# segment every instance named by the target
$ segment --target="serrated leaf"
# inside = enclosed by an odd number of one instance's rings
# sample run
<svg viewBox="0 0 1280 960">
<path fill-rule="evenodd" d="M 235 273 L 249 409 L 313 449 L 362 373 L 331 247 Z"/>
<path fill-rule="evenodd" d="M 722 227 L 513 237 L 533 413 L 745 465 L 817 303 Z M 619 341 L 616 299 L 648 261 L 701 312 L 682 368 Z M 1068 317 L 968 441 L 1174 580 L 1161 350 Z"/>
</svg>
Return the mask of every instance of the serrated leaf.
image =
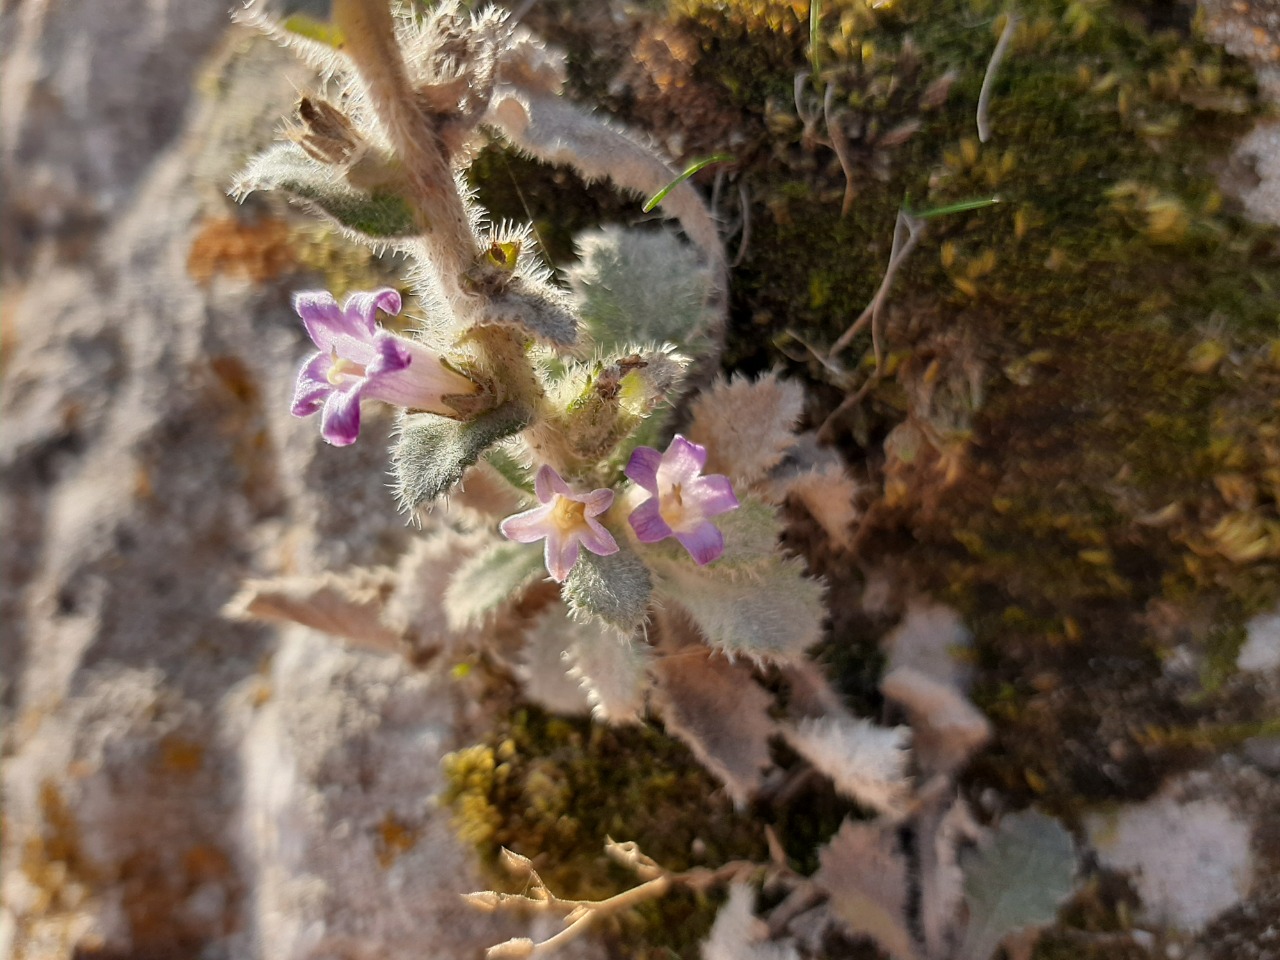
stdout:
<svg viewBox="0 0 1280 960">
<path fill-rule="evenodd" d="M 405 630 L 404 625 L 388 615 L 388 603 L 396 585 L 395 572 L 387 568 L 369 569 L 357 568 L 341 574 L 328 573 L 317 576 L 301 576 L 247 581 L 224 609 L 224 615 L 237 620 L 261 620 L 297 623 L 350 641 L 359 646 L 381 652 L 400 652 Z"/>
<path fill-rule="evenodd" d="M 646 564 L 622 541 L 616 554 L 602 556 L 583 550 L 564 583 L 562 594 L 575 616 L 589 616 L 627 636 L 636 632 L 647 618 L 652 589 L 652 581 Z"/>
<path fill-rule="evenodd" d="M 592 715 L 599 720 L 615 723 L 637 722 L 642 714 L 652 660 L 652 649 L 647 643 L 595 623 L 577 623 L 570 621 L 569 645 L 566 651 L 566 660 L 570 665 L 570 676 L 578 681 L 592 707 Z"/>
<path fill-rule="evenodd" d="M 705 306 L 709 282 L 694 253 L 669 231 L 640 231 L 611 227 L 578 239 L 581 262 L 569 271 L 569 280 L 580 304 L 580 316 L 596 345 L 607 352 L 615 352 L 627 343 L 640 341 L 669 342 L 685 348 L 695 347 L 705 337 L 708 319 Z"/>
<path fill-rule="evenodd" d="M 470 421 L 458 421 L 428 413 L 403 414 L 400 424 L 400 434 L 392 453 L 396 493 L 404 508 L 411 510 L 432 502 L 458 482 L 466 468 L 476 463 L 480 455 L 495 443 L 518 432 L 529 423 L 530 413 L 524 405 L 508 402 Z"/>
<path fill-rule="evenodd" d="M 435 653 L 449 653 L 463 647 L 471 647 L 481 639 L 477 630 L 457 631 L 450 628 L 441 613 L 445 593 L 459 566 L 467 562 L 492 539 L 490 534 L 463 534 L 442 525 L 431 530 L 427 536 L 417 537 L 396 566 L 396 589 L 389 602 L 388 615 L 406 624 L 406 635 L 413 649 L 415 662 L 423 662 Z"/>
<path fill-rule="evenodd" d="M 758 661 L 787 662 L 801 657 L 805 650 L 820 640 L 825 613 L 822 584 L 805 576 L 800 562 L 784 559 L 776 555 L 751 569 L 749 576 L 714 562 L 704 567 L 656 556 L 649 561 L 658 595 L 677 601 L 688 612 L 710 645 L 734 656 L 747 656 Z"/>
<path fill-rule="evenodd" d="M 799 952 L 791 941 L 770 942 L 768 925 L 753 914 L 755 891 L 747 884 L 736 882 L 730 885 L 728 900 L 720 909 L 706 940 L 701 945 L 701 960 L 798 960 Z"/>
<path fill-rule="evenodd" d="M 803 719 L 796 726 L 782 728 L 788 743 L 830 779 L 840 793 L 882 813 L 897 817 L 903 813 L 910 794 L 910 783 L 906 772 L 910 731 L 907 727 L 879 727 L 866 720 L 843 715 L 814 719 Z"/>
<path fill-rule="evenodd" d="M 568 633 L 576 625 L 568 616 L 568 609 L 560 602 L 556 601 L 549 604 L 536 618 L 533 623 L 525 632 L 524 644 L 519 653 L 516 670 L 525 698 L 551 712 L 567 715 L 584 715 L 590 711 L 591 705 L 577 679 L 569 676 L 570 665 L 566 661 L 565 653 L 572 640 Z"/>
<path fill-rule="evenodd" d="M 653 670 L 657 681 L 656 702 L 667 731 L 687 743 L 704 766 L 725 784 L 726 790 L 738 806 L 744 806 L 761 783 L 764 769 L 770 765 L 769 739 L 777 733 L 777 724 L 768 713 L 773 699 L 755 681 L 749 668 L 706 650 L 696 639 L 696 632 L 676 611 L 666 610 L 660 613 L 662 642 Z"/>
<path fill-rule="evenodd" d="M 918 763 L 926 774 L 951 773 L 962 767 L 971 755 L 990 738 L 991 726 L 985 715 L 954 686 L 934 680 L 915 668 L 903 666 L 889 671 L 881 680 L 880 688 L 885 697 L 904 708 L 913 730 L 915 751 Z"/>
<path fill-rule="evenodd" d="M 939 795 L 926 802 L 916 822 L 916 838 L 920 894 L 920 926 L 928 954 L 932 959 L 950 955 L 956 939 L 956 929 L 960 922 L 964 877 L 959 862 L 959 851 L 962 844 L 975 839 L 982 830 L 973 820 L 964 799 L 949 800 L 946 795 Z"/>
<path fill-rule="evenodd" d="M 465 563 L 457 571 L 445 592 L 443 606 L 450 629 L 460 630 L 477 625 L 505 605 L 517 599 L 528 585 L 546 576 L 542 550 L 534 545 L 510 542 L 494 544 Z"/>
<path fill-rule="evenodd" d="M 728 475 L 735 485 L 749 485 L 763 478 L 770 469 L 780 463 L 795 439 L 793 429 L 803 409 L 803 390 L 797 382 L 780 380 L 774 373 L 753 380 L 736 375 L 731 382 L 719 381 L 693 403 L 691 422 L 685 436 L 708 449 L 706 472 Z"/>
<path fill-rule="evenodd" d="M 870 937 L 895 960 L 916 960 L 920 954 L 907 924 L 907 863 L 897 848 L 896 831 L 881 823 L 862 823 L 846 820 L 833 838 L 819 853 L 820 866 L 812 880 L 830 894 L 830 910 L 850 934 Z"/>
<path fill-rule="evenodd" d="M 1076 854 L 1071 834 L 1056 820 L 1033 810 L 1004 817 L 988 846 L 963 862 L 965 873 L 965 899 L 969 909 L 969 924 L 959 954 L 960 960 L 989 960 L 1004 939 L 1016 931 L 1044 926 L 1053 922 L 1061 905 L 1073 892 L 1076 866 Z"/>
<path fill-rule="evenodd" d="M 507 288 L 501 292 L 481 299 L 477 313 L 459 318 L 465 326 L 514 327 L 531 338 L 562 350 L 572 350 L 579 342 L 578 322 L 569 299 L 560 291 L 548 284 L 526 277 L 514 277 Z"/>
<path fill-rule="evenodd" d="M 281 190 L 292 198 L 317 209 L 350 230 L 375 240 L 391 240 L 418 235 L 422 230 L 409 203 L 401 196 L 389 190 L 365 192 L 349 185 L 341 169 L 320 163 L 295 143 L 280 143 L 255 158 L 235 182 L 230 194 L 240 201 L 257 190 Z"/>
</svg>

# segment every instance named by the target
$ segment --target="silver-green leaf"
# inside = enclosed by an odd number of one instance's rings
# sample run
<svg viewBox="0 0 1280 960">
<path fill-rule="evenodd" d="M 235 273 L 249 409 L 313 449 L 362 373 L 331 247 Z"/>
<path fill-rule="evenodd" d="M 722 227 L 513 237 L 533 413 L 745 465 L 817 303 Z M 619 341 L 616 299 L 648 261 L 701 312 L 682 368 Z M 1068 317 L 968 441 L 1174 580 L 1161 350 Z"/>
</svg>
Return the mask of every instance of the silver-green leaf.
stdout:
<svg viewBox="0 0 1280 960">
<path fill-rule="evenodd" d="M 458 482 L 466 468 L 477 462 L 480 455 L 495 443 L 518 432 L 528 424 L 531 414 L 523 404 L 508 402 L 470 421 L 458 421 L 428 413 L 409 413 L 402 417 L 399 437 L 392 454 L 396 493 L 404 509 L 412 510 L 434 501 Z"/>
<path fill-rule="evenodd" d="M 652 579 L 643 561 L 623 541 L 618 552 L 608 556 L 601 556 L 585 551 L 581 553 L 564 584 L 562 594 L 575 617 L 588 616 L 629 637 L 646 621 L 652 590 Z"/>
<path fill-rule="evenodd" d="M 1034 811 L 1025 811 L 1004 818 L 989 845 L 964 863 L 965 877 L 965 896 L 970 919 L 959 955 L 960 960 L 989 960 L 1004 939 L 1016 931 L 1044 926 L 1054 921 L 1060 906 L 1072 893 L 1075 885 L 1076 853 L 1071 835 L 1057 820 Z"/>
<path fill-rule="evenodd" d="M 634 341 L 671 342 L 684 348 L 697 347 L 706 335 L 709 318 L 705 306 L 710 281 L 694 250 L 679 241 L 672 232 L 627 230 L 614 227 L 584 236 L 578 241 L 582 262 L 570 271 L 570 281 L 581 305 L 581 317 L 597 347 L 610 352 Z"/>
<path fill-rule="evenodd" d="M 478 624 L 509 602 L 519 597 L 525 588 L 545 574 L 542 550 L 536 546 L 510 542 L 496 543 L 470 559 L 459 568 L 450 582 L 443 599 L 444 614 L 451 629 L 460 630 Z"/>
<path fill-rule="evenodd" d="M 757 661 L 789 662 L 799 659 L 807 648 L 820 641 L 824 609 L 822 584 L 804 576 L 800 562 L 775 557 L 744 575 L 728 567 L 718 568 L 718 560 L 701 568 L 690 562 L 654 557 L 650 562 L 659 595 L 677 602 L 688 612 L 711 646 L 732 656 L 745 655 Z"/>
<path fill-rule="evenodd" d="M 261 190 L 279 190 L 306 206 L 312 207 L 351 231 L 374 240 L 389 241 L 420 234 L 421 229 L 408 202 L 393 190 L 383 189 L 368 192 L 352 187 L 340 168 L 327 166 L 312 158 L 297 143 L 278 144 L 254 159 L 236 181 L 230 194 L 241 201 L 250 193 Z"/>
</svg>

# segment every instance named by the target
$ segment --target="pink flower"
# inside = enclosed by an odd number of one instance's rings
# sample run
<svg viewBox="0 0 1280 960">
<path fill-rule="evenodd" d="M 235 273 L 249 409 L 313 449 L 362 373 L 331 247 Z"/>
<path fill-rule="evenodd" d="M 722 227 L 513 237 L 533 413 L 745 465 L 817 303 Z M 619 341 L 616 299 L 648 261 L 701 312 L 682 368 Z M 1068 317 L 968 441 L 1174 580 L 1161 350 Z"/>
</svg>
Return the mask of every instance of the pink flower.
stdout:
<svg viewBox="0 0 1280 960">
<path fill-rule="evenodd" d="M 476 386 L 467 378 L 445 366 L 434 352 L 423 344 L 380 329 L 375 320 L 378 308 L 394 316 L 401 310 L 401 297 L 394 289 L 385 288 L 377 291 L 352 293 L 340 309 L 334 297 L 324 290 L 295 294 L 293 304 L 318 352 L 309 357 L 299 372 L 292 405 L 293 415 L 303 418 L 321 410 L 321 434 L 328 443 L 341 446 L 355 442 L 359 433 L 361 400 L 372 399 L 411 409 L 453 415 L 454 411 L 442 401 L 445 396 L 475 393 Z"/>
<path fill-rule="evenodd" d="M 665 453 L 643 446 L 635 449 L 624 471 L 627 476 L 652 495 L 630 514 L 628 520 L 640 542 L 653 543 L 674 535 L 700 566 L 717 559 L 724 551 L 723 535 L 709 518 L 739 507 L 739 502 L 727 477 L 720 475 L 700 476 L 708 455 L 705 448 L 677 434 Z"/>
<path fill-rule="evenodd" d="M 523 543 L 532 543 L 545 538 L 545 563 L 550 574 L 556 581 L 563 582 L 578 558 L 581 546 L 602 557 L 616 553 L 619 548 L 614 538 L 596 518 L 609 509 L 614 499 L 613 491 L 603 488 L 584 494 L 575 493 L 552 467 L 543 464 L 535 479 L 535 490 L 540 506 L 507 518 L 500 523 L 500 530 L 506 538 Z"/>
</svg>

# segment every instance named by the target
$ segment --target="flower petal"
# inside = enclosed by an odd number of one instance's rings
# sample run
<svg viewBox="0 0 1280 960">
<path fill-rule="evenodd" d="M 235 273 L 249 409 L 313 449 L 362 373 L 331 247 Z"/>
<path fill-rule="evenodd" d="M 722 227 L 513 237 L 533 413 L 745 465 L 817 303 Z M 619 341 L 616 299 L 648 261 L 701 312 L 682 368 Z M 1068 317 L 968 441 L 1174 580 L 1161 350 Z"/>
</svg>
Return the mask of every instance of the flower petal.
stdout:
<svg viewBox="0 0 1280 960">
<path fill-rule="evenodd" d="M 585 505 L 584 516 L 589 519 L 600 515 L 610 508 L 614 499 L 614 492 L 606 488 L 601 488 L 584 495 L 573 497 Z"/>
<path fill-rule="evenodd" d="M 722 475 L 710 475 L 696 480 L 682 489 L 685 500 L 693 504 L 703 517 L 715 516 L 739 507 L 740 504 L 728 478 Z"/>
<path fill-rule="evenodd" d="M 711 522 L 704 522 L 688 532 L 676 532 L 676 538 L 688 551 L 698 565 L 704 565 L 716 559 L 723 553 L 724 545 L 723 535 Z"/>
<path fill-rule="evenodd" d="M 548 536 L 555 528 L 549 519 L 555 504 L 546 504 L 505 518 L 499 525 L 500 531 L 505 538 L 518 542 L 525 543 L 535 542 Z"/>
<path fill-rule="evenodd" d="M 687 484 L 697 478 L 706 463 L 707 451 L 705 447 L 692 442 L 677 433 L 663 456 L 659 474 L 659 485 Z"/>
<path fill-rule="evenodd" d="M 619 548 L 617 542 L 609 531 L 594 518 L 586 517 L 586 524 L 574 530 L 574 534 L 589 551 L 599 556 L 608 556 L 618 552 Z"/>
<path fill-rule="evenodd" d="M 343 305 L 343 313 L 349 322 L 356 323 L 371 336 L 377 330 L 376 315 L 378 308 L 393 316 L 401 311 L 402 303 L 400 294 L 392 288 L 382 288 L 372 292 L 356 292 L 349 295 Z"/>
<path fill-rule="evenodd" d="M 412 353 L 406 341 L 388 332 L 381 331 L 373 337 L 373 356 L 366 367 L 367 376 L 371 377 L 393 373 L 407 368 L 413 360 Z"/>
<path fill-rule="evenodd" d="M 302 291 L 293 296 L 293 307 L 301 319 L 310 339 L 322 352 L 329 353 L 342 338 L 366 339 L 368 332 L 353 323 L 338 306 L 332 295 L 326 291 Z"/>
<path fill-rule="evenodd" d="M 292 414 L 297 417 L 306 417 L 320 410 L 328 396 L 335 389 L 326 378 L 331 361 L 329 356 L 323 353 L 316 353 L 299 370 L 291 408 Z"/>
<path fill-rule="evenodd" d="M 555 495 L 568 496 L 575 499 L 569 486 L 550 465 L 544 464 L 539 470 L 535 478 L 535 492 L 540 502 L 545 504 L 550 502 Z"/>
<path fill-rule="evenodd" d="M 346 391 L 334 389 L 324 403 L 321 422 L 321 434 L 326 441 L 336 446 L 344 446 L 355 442 L 358 436 L 361 419 L 360 415 L 361 385 L 357 385 Z"/>
<path fill-rule="evenodd" d="M 630 514 L 627 520 L 641 543 L 654 543 L 671 536 L 674 532 L 662 517 L 660 510 L 660 498 L 656 496 L 645 501 Z"/>
<path fill-rule="evenodd" d="M 550 575 L 558 582 L 563 582 L 576 562 L 580 553 L 579 540 L 574 536 L 565 537 L 557 530 L 547 537 L 544 553 L 545 564 Z"/>
<path fill-rule="evenodd" d="M 634 449 L 624 471 L 625 475 L 650 493 L 658 493 L 657 471 L 662 462 L 662 454 L 654 448 L 641 446 Z"/>
</svg>

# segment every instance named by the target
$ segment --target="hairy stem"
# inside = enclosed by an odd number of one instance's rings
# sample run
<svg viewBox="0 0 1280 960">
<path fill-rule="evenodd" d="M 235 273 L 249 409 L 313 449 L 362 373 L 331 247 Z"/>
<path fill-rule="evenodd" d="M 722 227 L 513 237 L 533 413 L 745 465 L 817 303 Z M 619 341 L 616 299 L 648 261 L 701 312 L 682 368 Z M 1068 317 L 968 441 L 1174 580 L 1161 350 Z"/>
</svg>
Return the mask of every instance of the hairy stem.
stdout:
<svg viewBox="0 0 1280 960">
<path fill-rule="evenodd" d="M 403 165 L 428 256 L 435 267 L 450 301 L 456 304 L 465 295 L 461 283 L 463 275 L 480 254 L 440 138 L 419 106 L 400 52 L 388 0 L 333 0 L 333 21 L 345 37 L 344 51 L 351 60 L 370 95 L 376 114 Z"/>
</svg>

